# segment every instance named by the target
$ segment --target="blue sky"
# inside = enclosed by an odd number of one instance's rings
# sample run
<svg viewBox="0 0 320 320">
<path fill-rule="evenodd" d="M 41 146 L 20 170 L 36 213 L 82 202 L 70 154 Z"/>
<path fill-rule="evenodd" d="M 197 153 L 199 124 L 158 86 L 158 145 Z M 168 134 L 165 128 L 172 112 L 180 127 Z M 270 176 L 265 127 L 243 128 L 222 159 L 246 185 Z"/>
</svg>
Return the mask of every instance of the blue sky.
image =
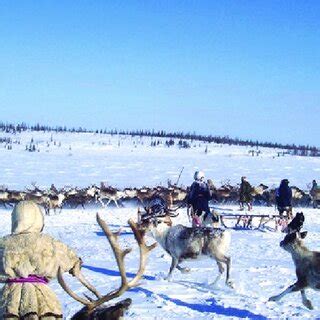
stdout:
<svg viewBox="0 0 320 320">
<path fill-rule="evenodd" d="M 309 144 L 319 146 L 320 100 L 320 1 L 311 1 L 155 1 L 24 1 L 2 0 L 0 4 L 0 108 L 2 121 L 36 123 L 55 125 L 82 126 L 89 128 L 152 129 L 192 132 L 286 143 Z"/>
</svg>

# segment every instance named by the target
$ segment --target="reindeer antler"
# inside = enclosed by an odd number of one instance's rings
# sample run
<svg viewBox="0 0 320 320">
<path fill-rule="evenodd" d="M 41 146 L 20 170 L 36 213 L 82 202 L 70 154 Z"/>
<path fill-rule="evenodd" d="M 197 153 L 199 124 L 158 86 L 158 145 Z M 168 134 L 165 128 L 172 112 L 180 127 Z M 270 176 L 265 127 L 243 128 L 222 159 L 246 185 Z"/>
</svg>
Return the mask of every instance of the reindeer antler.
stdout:
<svg viewBox="0 0 320 320">
<path fill-rule="evenodd" d="M 140 262 L 138 271 L 135 277 L 130 282 L 127 279 L 124 262 L 125 257 L 132 249 L 121 249 L 118 240 L 119 232 L 111 232 L 105 221 L 100 218 L 99 214 L 97 214 L 97 221 L 107 237 L 115 256 L 120 273 L 121 279 L 121 284 L 119 288 L 101 297 L 97 300 L 94 300 L 82 298 L 75 294 L 66 284 L 62 276 L 60 267 L 58 273 L 58 280 L 63 289 L 75 300 L 85 305 L 90 310 L 92 310 L 104 303 L 122 295 L 127 290 L 137 285 L 145 270 L 148 254 L 157 244 L 155 243 L 149 246 L 145 242 L 142 232 L 138 230 L 137 225 L 130 219 L 128 222 L 134 234 L 136 240 L 139 246 L 140 254 Z M 91 286 L 85 285 L 89 290 L 93 292 Z M 79 279 L 83 284 L 83 282 Z"/>
</svg>

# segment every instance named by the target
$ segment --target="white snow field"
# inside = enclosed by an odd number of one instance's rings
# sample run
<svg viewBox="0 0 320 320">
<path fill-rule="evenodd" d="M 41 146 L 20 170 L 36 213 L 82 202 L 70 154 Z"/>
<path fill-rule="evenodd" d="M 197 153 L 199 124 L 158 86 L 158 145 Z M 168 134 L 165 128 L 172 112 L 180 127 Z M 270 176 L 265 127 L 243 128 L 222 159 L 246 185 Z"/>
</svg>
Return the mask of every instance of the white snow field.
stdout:
<svg viewBox="0 0 320 320">
<path fill-rule="evenodd" d="M 83 187 L 105 181 L 112 186 L 120 188 L 124 187 L 166 185 L 168 179 L 175 183 L 182 168 L 184 168 L 178 184 L 191 185 L 194 171 L 200 169 L 218 185 L 228 181 L 232 184 L 240 183 L 240 177 L 245 175 L 252 184 L 256 185 L 262 182 L 270 187 L 278 186 L 281 178 L 288 178 L 291 184 L 304 189 L 314 179 L 320 176 L 320 158 L 292 156 L 287 155 L 278 157 L 279 149 L 259 148 L 261 155 L 252 157 L 248 152 L 254 148 L 215 144 L 193 141 L 191 149 L 179 149 L 176 145 L 169 148 L 161 144 L 156 147 L 150 147 L 151 141 L 164 141 L 169 139 L 159 138 L 120 136 L 86 133 L 61 133 L 25 132 L 17 135 L 0 133 L 0 137 L 10 137 L 17 142 L 12 144 L 12 150 L 7 150 L 4 144 L 0 144 L 0 184 L 4 184 L 11 189 L 22 189 L 34 182 L 40 187 L 48 187 L 53 183 L 58 187 L 69 185 Z M 32 139 L 36 147 L 36 152 L 24 151 Z M 204 153 L 207 146 L 208 152 Z"/>
<path fill-rule="evenodd" d="M 33 182 L 40 187 L 48 187 L 53 183 L 58 187 L 69 185 L 82 187 L 106 181 L 114 187 L 166 185 L 167 179 L 176 181 L 180 171 L 184 167 L 179 184 L 191 185 L 194 170 L 201 169 L 218 185 L 228 180 L 233 184 L 238 183 L 242 175 L 246 175 L 252 184 L 266 183 L 270 187 L 279 184 L 281 179 L 288 178 L 292 184 L 304 189 L 314 179 L 320 179 L 320 158 L 287 156 L 277 157 L 278 150 L 261 148 L 260 156 L 251 157 L 247 152 L 252 148 L 208 144 L 208 154 L 204 152 L 206 144 L 193 141 L 191 149 L 168 148 L 163 146 L 150 147 L 151 138 L 124 137 L 89 134 L 65 134 L 26 132 L 16 135 L 0 133 L 0 137 L 9 136 L 21 144 L 13 144 L 12 150 L 8 150 L 0 143 L 0 184 L 12 189 L 23 189 Z M 164 280 L 170 267 L 171 259 L 159 245 L 150 254 L 144 278 L 139 286 L 125 293 L 122 298 L 130 297 L 133 302 L 126 315 L 126 319 L 315 319 L 320 317 L 320 293 L 307 289 L 307 295 L 314 305 L 314 310 L 309 310 L 302 305 L 300 293 L 291 293 L 278 302 L 268 302 L 269 297 L 279 293 L 296 280 L 292 257 L 278 246 L 283 237 L 283 233 L 266 228 L 262 230 L 231 229 L 232 237 L 229 253 L 232 259 L 231 277 L 235 285 L 234 290 L 224 285 L 224 276 L 214 288 L 211 284 L 218 273 L 216 262 L 207 258 L 184 262 L 183 265 L 191 268 L 191 273 L 183 274 L 176 270 L 171 281 Z M 138 249 L 127 223 L 128 218 L 136 218 L 137 209 L 132 202 L 119 209 L 111 206 L 107 208 L 91 207 L 84 209 L 63 209 L 61 213 L 45 216 L 45 232 L 73 247 L 84 260 L 83 272 L 102 294 L 109 292 L 119 286 L 120 278 L 116 263 L 108 242 L 95 220 L 97 210 L 113 230 L 123 229 L 120 239 L 122 245 L 135 248 L 126 258 L 126 270 L 129 278 L 138 270 Z M 294 212 L 303 211 L 306 218 L 304 229 L 309 232 L 305 242 L 310 249 L 319 250 L 320 210 L 309 208 L 294 208 Z M 82 306 L 65 293 L 55 280 L 50 283 L 63 305 L 65 319 L 69 319 Z M 11 226 L 10 219 L 11 209 L 0 208 L 0 237 L 10 233 Z M 72 276 L 65 275 L 66 280 L 76 293 L 81 294 L 87 292 Z M 180 214 L 173 222 L 189 225 L 185 209 L 180 209 Z M 274 214 L 274 207 L 254 207 L 253 213 Z M 40 152 L 29 152 L 24 149 L 32 138 Z M 218 205 L 221 211 L 237 211 L 237 205 Z M 153 242 L 152 237 L 147 237 L 149 243 Z"/>
</svg>

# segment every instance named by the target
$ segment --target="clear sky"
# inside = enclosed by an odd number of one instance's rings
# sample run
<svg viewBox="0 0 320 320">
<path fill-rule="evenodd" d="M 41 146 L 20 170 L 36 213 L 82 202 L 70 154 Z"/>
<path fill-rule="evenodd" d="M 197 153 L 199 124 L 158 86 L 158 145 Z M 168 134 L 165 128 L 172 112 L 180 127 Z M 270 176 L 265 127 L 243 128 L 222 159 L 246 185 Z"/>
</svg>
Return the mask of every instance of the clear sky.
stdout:
<svg viewBox="0 0 320 320">
<path fill-rule="evenodd" d="M 22 121 L 32 124 L 37 122 L 52 125 L 82 126 L 93 129 L 99 128 L 138 129 L 163 129 L 169 131 L 184 131 L 285 143 L 309 144 L 319 146 L 320 126 L 320 1 L 285 0 L 229 1 L 104 1 L 50 1 L 46 0 L 34 1 L 0 0 L 0 121 L 17 123 Z"/>
</svg>

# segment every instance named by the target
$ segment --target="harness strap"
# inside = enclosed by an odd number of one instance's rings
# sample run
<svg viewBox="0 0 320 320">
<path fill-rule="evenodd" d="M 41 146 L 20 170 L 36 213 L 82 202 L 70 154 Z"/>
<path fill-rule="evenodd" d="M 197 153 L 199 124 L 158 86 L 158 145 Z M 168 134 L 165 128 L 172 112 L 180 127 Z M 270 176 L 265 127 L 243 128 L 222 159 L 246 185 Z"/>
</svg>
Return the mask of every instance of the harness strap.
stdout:
<svg viewBox="0 0 320 320">
<path fill-rule="evenodd" d="M 6 280 L 6 283 L 10 284 L 15 283 L 37 283 L 48 284 L 49 282 L 49 280 L 45 277 L 34 275 L 29 275 L 28 277 L 24 277 L 9 279 Z"/>
</svg>

